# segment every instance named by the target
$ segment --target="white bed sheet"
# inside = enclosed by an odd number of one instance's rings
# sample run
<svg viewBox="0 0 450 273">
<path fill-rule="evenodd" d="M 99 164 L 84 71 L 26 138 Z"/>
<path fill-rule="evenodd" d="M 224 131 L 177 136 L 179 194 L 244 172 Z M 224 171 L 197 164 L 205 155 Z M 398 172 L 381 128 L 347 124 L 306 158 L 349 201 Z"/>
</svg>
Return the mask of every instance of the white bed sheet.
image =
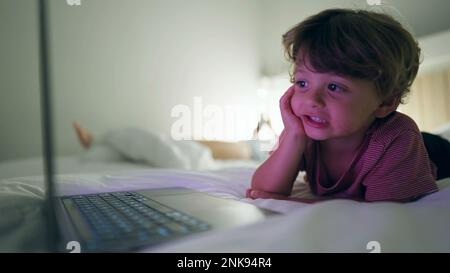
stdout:
<svg viewBox="0 0 450 273">
<path fill-rule="evenodd" d="M 80 155 L 61 156 L 56 158 L 55 163 L 56 172 L 60 174 L 71 174 L 106 173 L 119 173 L 130 170 L 143 170 L 155 168 L 147 164 L 134 162 L 120 158 L 115 159 L 95 158 L 89 158 L 82 154 Z M 33 157 L 31 158 L 19 159 L 0 162 L 0 179 L 19 177 L 43 175 L 43 161 L 41 157 Z M 250 160 L 212 160 L 208 166 L 210 170 L 234 167 L 256 167 L 262 162 Z"/>
<path fill-rule="evenodd" d="M 142 164 L 133 163 L 124 161 L 112 161 L 86 160 L 76 154 L 72 156 L 62 156 L 57 158 L 56 162 L 56 171 L 59 173 L 85 173 L 108 172 L 113 172 L 127 170 L 149 169 L 149 166 Z M 11 160 L 0 162 L 0 179 L 19 177 L 43 175 L 43 162 L 42 157 L 32 157 L 30 158 Z"/>
<path fill-rule="evenodd" d="M 192 188 L 224 198 L 231 198 L 284 213 L 268 220 L 250 225 L 224 231 L 208 232 L 157 247 L 143 250 L 148 252 L 367 252 L 366 246 L 369 241 L 379 241 L 382 252 L 450 252 L 450 179 L 439 181 L 440 191 L 413 203 L 401 204 L 388 202 L 372 203 L 363 203 L 347 200 L 334 200 L 311 205 L 296 202 L 267 199 L 251 200 L 245 198 L 245 192 L 255 168 L 227 168 L 211 171 L 187 171 L 164 169 L 124 169 L 112 172 L 107 170 L 93 174 L 58 175 L 60 187 L 58 191 L 60 195 L 105 191 L 128 190 L 177 186 Z M 2 179 L 0 183 L 0 252 L 44 251 L 43 245 L 45 238 L 44 219 L 40 210 L 44 194 L 42 176 Z M 310 195 L 304 185 L 299 180 L 294 189 L 294 194 L 298 196 Z"/>
</svg>

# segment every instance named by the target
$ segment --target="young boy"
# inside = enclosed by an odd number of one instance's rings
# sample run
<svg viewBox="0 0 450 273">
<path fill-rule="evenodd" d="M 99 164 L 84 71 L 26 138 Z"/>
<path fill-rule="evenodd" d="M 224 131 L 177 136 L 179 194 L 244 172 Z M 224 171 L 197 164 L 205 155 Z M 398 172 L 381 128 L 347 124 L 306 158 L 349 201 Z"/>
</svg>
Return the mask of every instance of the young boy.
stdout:
<svg viewBox="0 0 450 273">
<path fill-rule="evenodd" d="M 406 95 L 418 71 L 420 51 L 416 39 L 390 16 L 363 10 L 330 9 L 308 18 L 283 35 L 283 42 L 288 56 L 294 67 L 294 72 L 291 76 L 292 85 L 280 100 L 281 115 L 285 127 L 279 140 L 279 145 L 253 175 L 251 189 L 247 190 L 247 197 L 288 199 L 299 171 L 306 171 L 306 179 L 313 193 L 318 196 L 366 201 L 410 201 L 438 190 L 436 183 L 436 168 L 429 159 L 420 131 L 412 119 L 395 111 Z"/>
</svg>

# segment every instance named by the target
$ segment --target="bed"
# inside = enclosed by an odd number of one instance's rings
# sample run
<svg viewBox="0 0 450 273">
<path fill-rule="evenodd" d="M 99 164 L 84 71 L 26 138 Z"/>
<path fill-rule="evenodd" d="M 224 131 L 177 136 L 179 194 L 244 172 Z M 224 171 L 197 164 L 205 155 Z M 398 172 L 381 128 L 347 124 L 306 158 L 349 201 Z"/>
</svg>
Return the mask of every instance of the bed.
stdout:
<svg viewBox="0 0 450 273">
<path fill-rule="evenodd" d="M 415 202 L 403 204 L 390 202 L 364 203 L 348 200 L 331 200 L 310 204 L 283 200 L 265 199 L 252 200 L 245 197 L 245 191 L 249 187 L 252 175 L 259 163 L 258 161 L 214 160 L 214 168 L 204 169 L 156 168 L 140 163 L 112 160 L 112 156 L 97 152 L 97 161 L 91 156 L 70 156 L 58 158 L 58 195 L 90 193 L 102 191 L 136 190 L 141 189 L 180 186 L 195 189 L 218 197 L 234 199 L 282 213 L 264 221 L 227 230 L 206 232 L 158 246 L 140 250 L 144 252 L 367 252 L 373 251 L 390 252 L 450 252 L 450 178 L 438 180 L 440 190 Z M 38 158 L 24 160 L 12 161 L 0 164 L 0 211 L 0 252 L 43 252 L 46 233 L 41 208 L 44 196 L 42 169 L 42 161 Z M 313 198 L 306 183 L 302 179 L 304 174 L 300 173 L 295 183 L 293 193 L 295 197 Z"/>
<path fill-rule="evenodd" d="M 252 200 L 245 198 L 245 192 L 255 168 L 251 167 L 228 167 L 220 170 L 206 171 L 155 169 L 123 169 L 112 174 L 107 171 L 94 174 L 74 174 L 58 175 L 59 187 L 58 194 L 75 194 L 148 188 L 160 188 L 176 186 L 188 187 L 220 197 L 234 199 L 283 213 L 266 221 L 225 231 L 208 232 L 183 240 L 144 250 L 150 252 L 368 252 L 366 247 L 369 242 L 375 241 L 379 243 L 382 252 L 450 252 L 450 178 L 439 181 L 440 191 L 413 203 L 401 204 L 387 202 L 373 203 L 363 203 L 347 200 L 332 200 L 314 204 L 307 204 L 281 200 L 265 199 Z M 0 252 L 46 251 L 42 248 L 45 236 L 44 220 L 40 210 L 44 195 L 42 175 L 29 177 L 7 178 L 0 181 L 0 208 L 2 215 L 0 219 Z M 300 178 L 296 183 L 293 195 L 304 197 L 308 192 Z"/>
</svg>

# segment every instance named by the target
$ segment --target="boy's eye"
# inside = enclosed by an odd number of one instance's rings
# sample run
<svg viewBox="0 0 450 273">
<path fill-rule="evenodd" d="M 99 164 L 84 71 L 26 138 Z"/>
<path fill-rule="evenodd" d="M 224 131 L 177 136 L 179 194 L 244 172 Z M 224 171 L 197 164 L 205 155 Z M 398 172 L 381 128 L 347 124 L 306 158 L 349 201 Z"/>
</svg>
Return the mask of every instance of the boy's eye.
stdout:
<svg viewBox="0 0 450 273">
<path fill-rule="evenodd" d="M 299 81 L 298 82 L 297 80 L 296 85 L 302 88 L 305 88 L 307 85 L 306 81 L 301 80 Z"/>
<path fill-rule="evenodd" d="M 334 84 L 329 84 L 328 87 L 329 90 L 335 92 L 340 92 L 344 91 L 342 87 L 338 85 Z"/>
</svg>

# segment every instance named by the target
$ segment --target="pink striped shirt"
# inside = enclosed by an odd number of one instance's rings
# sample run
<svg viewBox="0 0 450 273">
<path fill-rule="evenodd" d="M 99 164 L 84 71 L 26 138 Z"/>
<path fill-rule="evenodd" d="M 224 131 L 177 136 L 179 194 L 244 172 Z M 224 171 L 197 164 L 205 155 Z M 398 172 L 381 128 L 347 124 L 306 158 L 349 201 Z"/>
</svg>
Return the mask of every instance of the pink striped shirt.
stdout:
<svg viewBox="0 0 450 273">
<path fill-rule="evenodd" d="M 330 184 L 318 150 L 317 142 L 313 141 L 307 147 L 301 163 L 301 170 L 306 171 L 307 180 L 313 193 L 320 196 L 330 196 L 340 198 L 348 198 L 369 201 L 410 201 L 427 194 L 438 190 L 436 182 L 437 172 L 436 168 L 429 158 L 420 132 L 414 121 L 403 113 L 396 112 L 383 119 L 377 119 L 368 130 L 362 145 L 349 167 L 338 180 L 330 186 L 324 186 Z"/>
</svg>

